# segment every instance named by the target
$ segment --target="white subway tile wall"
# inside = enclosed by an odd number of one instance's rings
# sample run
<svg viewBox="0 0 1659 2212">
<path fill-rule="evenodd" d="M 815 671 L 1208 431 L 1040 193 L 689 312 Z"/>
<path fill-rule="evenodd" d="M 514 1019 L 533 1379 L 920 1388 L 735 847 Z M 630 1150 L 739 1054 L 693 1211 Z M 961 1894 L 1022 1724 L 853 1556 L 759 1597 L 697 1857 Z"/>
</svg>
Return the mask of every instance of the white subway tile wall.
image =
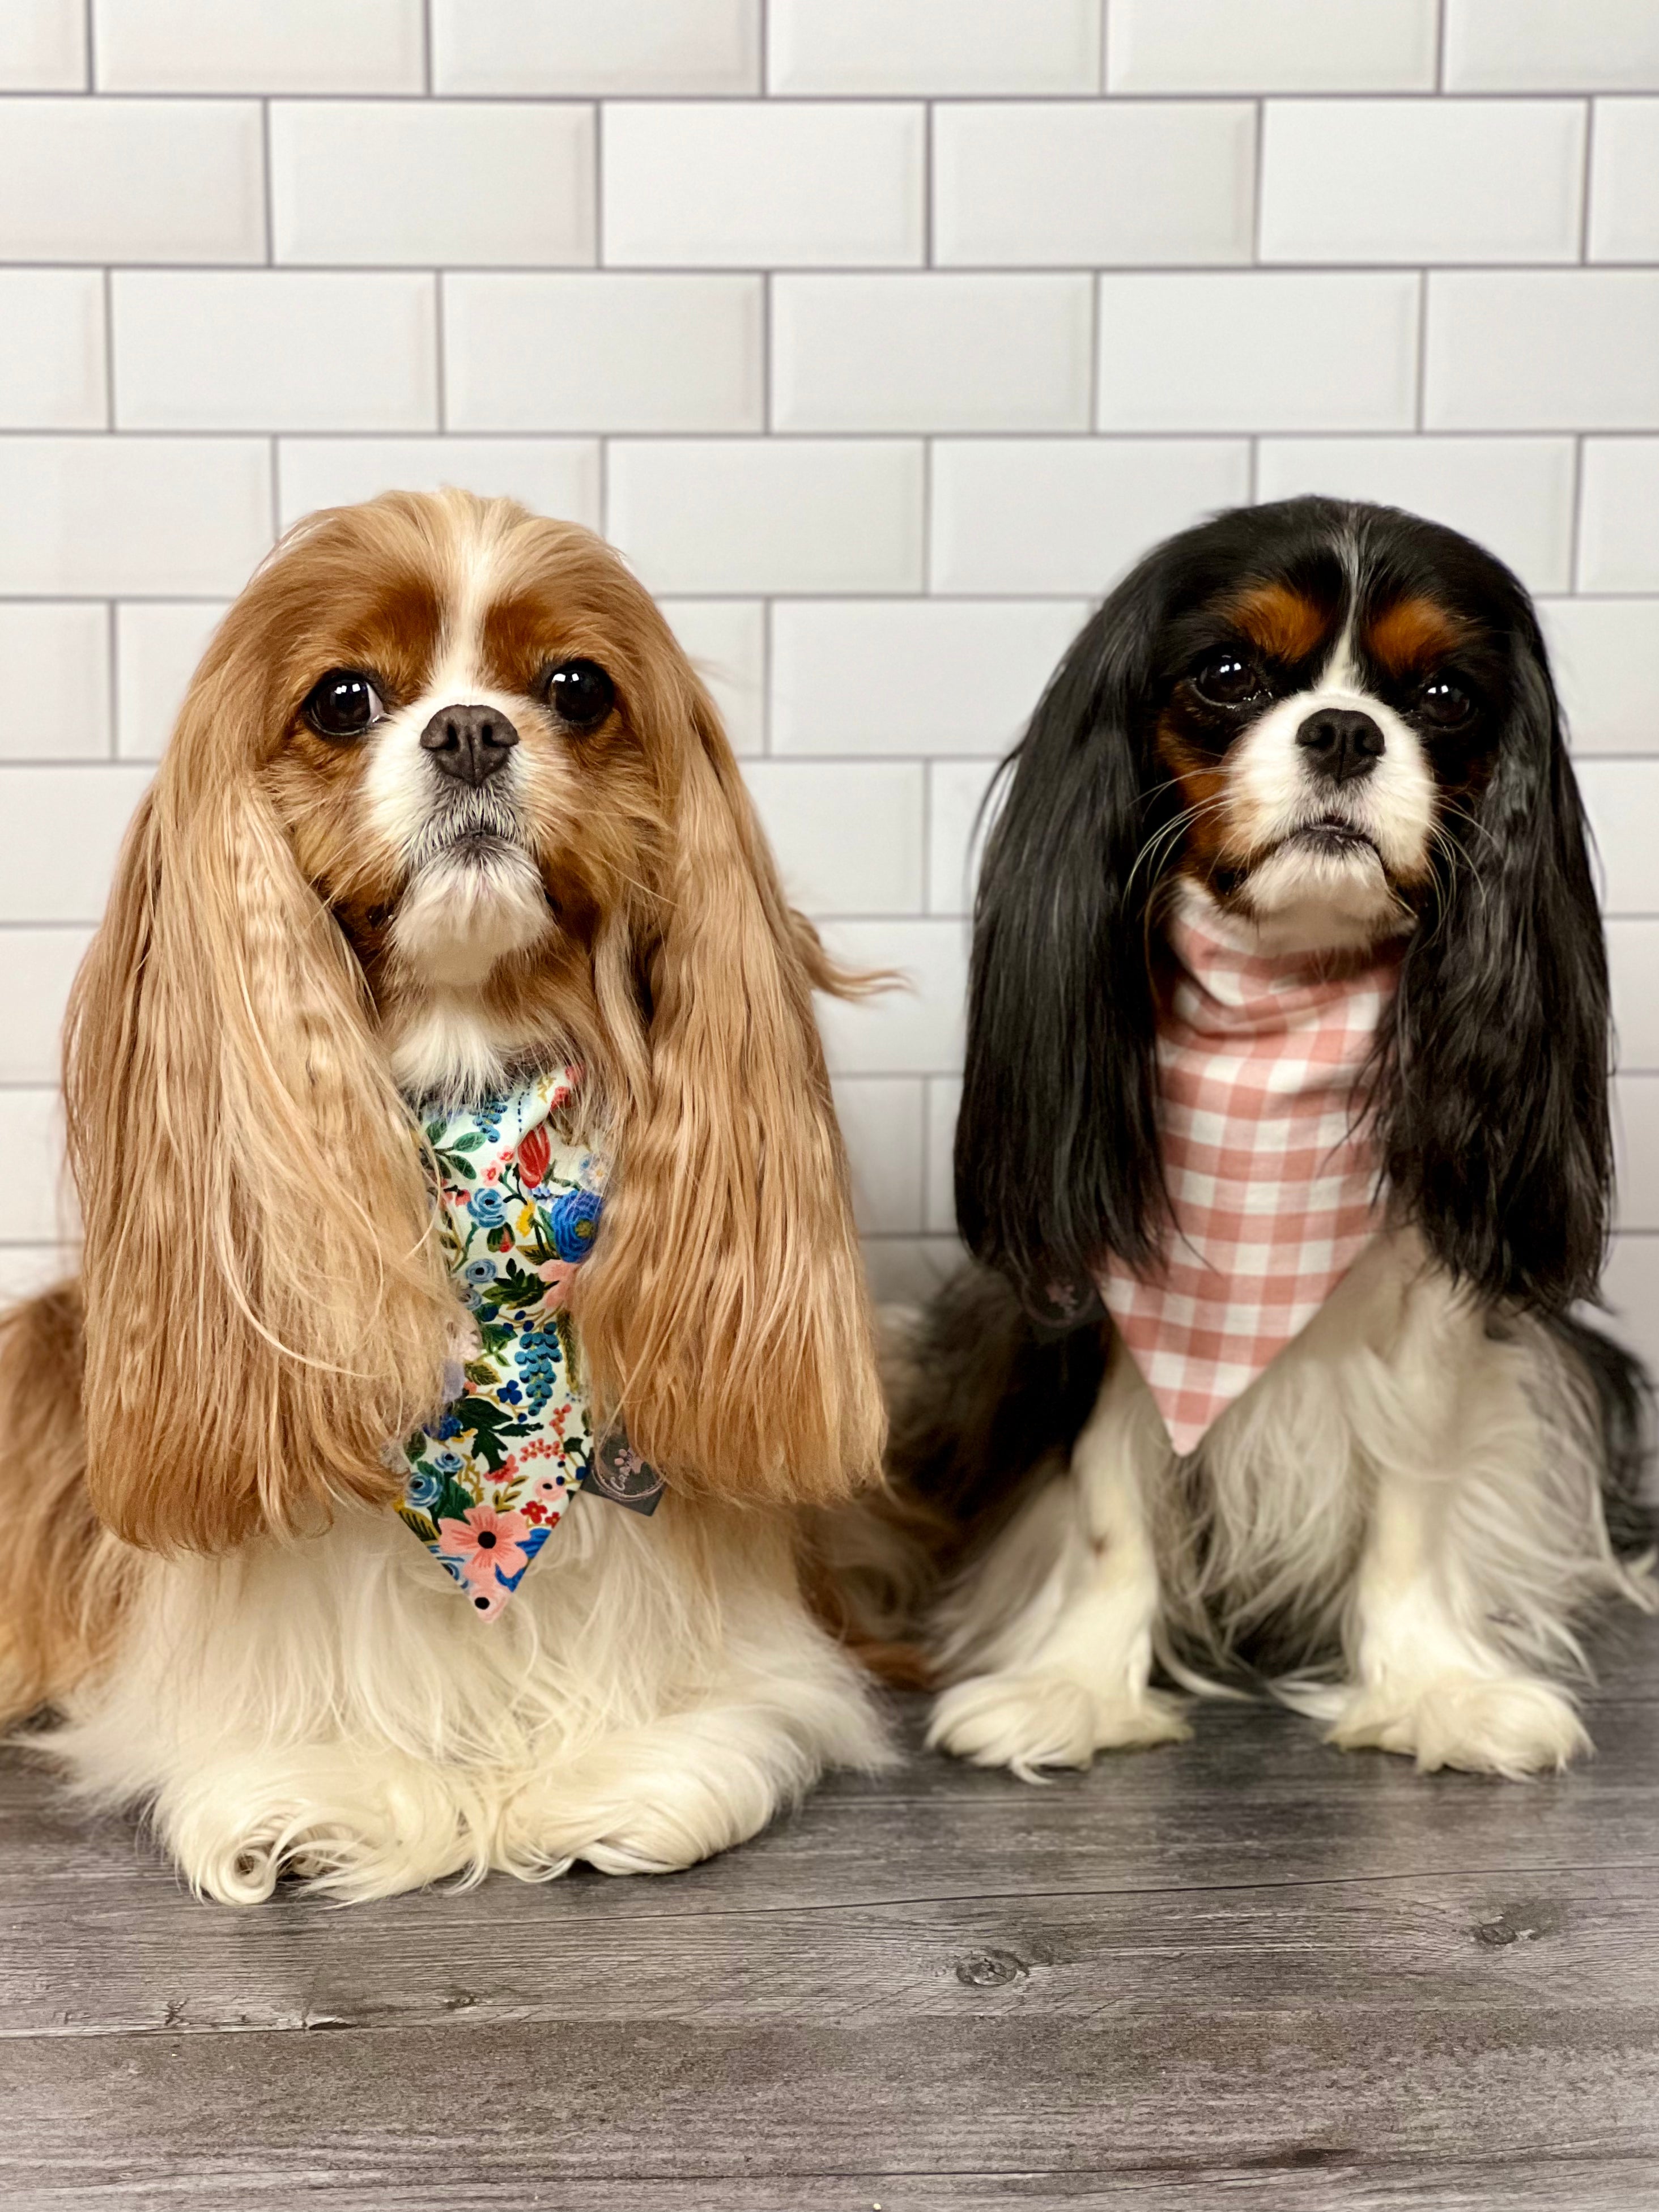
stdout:
<svg viewBox="0 0 1659 2212">
<path fill-rule="evenodd" d="M 1316 490 L 1408 505 L 1488 542 L 1538 593 L 1601 854 L 1620 1042 L 1621 1218 L 1608 1282 L 1620 1324 L 1659 1359 L 1659 8 L 1655 0 L 9 0 L 0 9 L 0 1296 L 43 1280 L 72 1226 L 55 1192 L 57 1029 L 124 831 L 206 638 L 276 532 L 317 506 L 454 481 L 605 530 L 653 588 L 725 714 L 792 890 L 848 966 L 901 970 L 908 988 L 823 1012 L 874 1279 L 889 1294 L 925 1289 L 953 1253 L 950 1170 L 973 872 L 996 767 L 1076 627 L 1144 547 L 1217 507 Z"/>
</svg>

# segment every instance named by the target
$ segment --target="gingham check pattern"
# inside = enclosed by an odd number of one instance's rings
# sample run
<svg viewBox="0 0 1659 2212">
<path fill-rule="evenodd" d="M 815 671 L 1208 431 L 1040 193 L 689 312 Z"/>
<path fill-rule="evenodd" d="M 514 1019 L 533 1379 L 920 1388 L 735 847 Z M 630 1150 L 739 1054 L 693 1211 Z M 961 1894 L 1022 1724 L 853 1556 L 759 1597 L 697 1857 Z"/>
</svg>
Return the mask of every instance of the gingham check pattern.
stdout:
<svg viewBox="0 0 1659 2212">
<path fill-rule="evenodd" d="M 1154 1395 L 1177 1453 L 1191 1452 L 1212 1423 L 1310 1320 L 1379 1227 L 1374 1148 L 1353 1112 L 1353 1087 L 1398 976 L 1395 961 L 1342 968 L 1241 953 L 1189 921 L 1176 921 L 1169 935 L 1182 971 L 1158 1043 L 1160 1127 L 1166 1178 L 1176 1218 L 1157 1277 L 1139 1279 L 1114 1261 L 1099 1285 L 1106 1306 Z"/>
</svg>

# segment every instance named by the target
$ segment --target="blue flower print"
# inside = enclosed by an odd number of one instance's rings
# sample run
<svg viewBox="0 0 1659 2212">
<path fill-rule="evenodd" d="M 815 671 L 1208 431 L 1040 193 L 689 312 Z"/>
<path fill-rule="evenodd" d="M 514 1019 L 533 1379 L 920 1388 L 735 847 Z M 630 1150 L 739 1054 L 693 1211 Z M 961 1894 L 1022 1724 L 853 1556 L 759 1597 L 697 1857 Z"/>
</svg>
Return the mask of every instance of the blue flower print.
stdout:
<svg viewBox="0 0 1659 2212">
<path fill-rule="evenodd" d="M 445 1449 L 434 1454 L 433 1464 L 443 1475 L 451 1476 L 458 1474 L 462 1471 L 465 1463 L 460 1455 L 450 1449 Z"/>
<path fill-rule="evenodd" d="M 454 1414 L 446 1413 L 429 1429 L 430 1435 L 441 1441 L 447 1441 L 461 1434 L 461 1425 Z M 462 1384 L 451 1395 L 459 1396 L 465 1380 L 464 1376 Z"/>
<path fill-rule="evenodd" d="M 463 1279 L 469 1285 L 475 1287 L 484 1287 L 495 1279 L 496 1272 L 495 1262 L 488 1259 L 477 1259 L 467 1263 L 462 1271 Z"/>
<path fill-rule="evenodd" d="M 602 1209 L 601 1195 L 592 1190 L 578 1189 L 563 1193 L 547 1211 L 555 1248 L 562 1261 L 578 1262 L 586 1258 L 592 1251 Z"/>
<path fill-rule="evenodd" d="M 441 1477 L 422 1468 L 410 1470 L 406 1479 L 404 1494 L 406 1503 L 416 1509 L 425 1509 L 435 1504 L 444 1487 Z"/>
<path fill-rule="evenodd" d="M 506 1195 L 498 1185 L 483 1184 L 470 1194 L 467 1203 L 473 1218 L 483 1225 L 491 1227 L 500 1224 L 504 1218 L 506 1207 Z"/>
</svg>

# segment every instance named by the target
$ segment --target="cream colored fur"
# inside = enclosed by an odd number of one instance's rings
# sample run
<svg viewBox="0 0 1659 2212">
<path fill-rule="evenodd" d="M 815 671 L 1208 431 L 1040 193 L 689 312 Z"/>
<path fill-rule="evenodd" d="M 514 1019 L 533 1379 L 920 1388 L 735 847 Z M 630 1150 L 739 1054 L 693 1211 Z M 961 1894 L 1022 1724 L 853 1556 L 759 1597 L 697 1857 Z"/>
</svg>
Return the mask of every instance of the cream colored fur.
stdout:
<svg viewBox="0 0 1659 2212">
<path fill-rule="evenodd" d="M 1613 1556 L 1601 1512 L 1595 1410 L 1543 1329 L 1520 1319 L 1492 1329 L 1406 1236 L 1378 1239 L 1300 1336 L 1218 1419 L 1190 1461 L 1176 1462 L 1146 1383 L 1119 1344 L 1096 1408 L 1071 1455 L 947 1599 L 937 1622 L 939 1661 L 948 1683 L 933 1712 L 931 1741 L 953 1753 L 1029 1775 L 1043 1766 L 1085 1765 L 1098 1749 L 1157 1743 L 1187 1732 L 1176 1705 L 1149 1687 L 1153 1658 L 1195 1693 L 1225 1693 L 1212 1671 L 1251 1631 L 1273 1622 L 1304 1648 L 1340 1651 L 1334 1672 L 1275 1684 L 1277 1694 L 1322 1721 L 1334 1744 L 1395 1751 L 1419 1763 L 1514 1776 L 1563 1766 L 1589 1744 L 1569 1693 L 1550 1676 L 1583 1664 L 1572 1620 L 1592 1598 L 1616 1592 L 1651 1610 L 1656 1599 L 1646 1567 L 1630 1571 Z"/>
</svg>

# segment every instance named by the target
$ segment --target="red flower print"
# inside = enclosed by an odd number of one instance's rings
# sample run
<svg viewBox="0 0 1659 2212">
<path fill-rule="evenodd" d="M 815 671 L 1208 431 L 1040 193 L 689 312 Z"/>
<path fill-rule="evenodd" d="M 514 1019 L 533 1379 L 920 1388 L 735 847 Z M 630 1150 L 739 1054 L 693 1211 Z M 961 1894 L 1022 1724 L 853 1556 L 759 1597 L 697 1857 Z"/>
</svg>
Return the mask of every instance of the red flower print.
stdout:
<svg viewBox="0 0 1659 2212">
<path fill-rule="evenodd" d="M 528 1564 L 520 1543 L 531 1527 L 520 1511 L 501 1511 L 482 1505 L 468 1509 L 462 1522 L 447 1517 L 437 1524 L 441 1548 L 445 1554 L 460 1559 L 462 1574 L 469 1583 L 489 1584 L 498 1573 L 509 1580 Z"/>
<path fill-rule="evenodd" d="M 518 1149 L 518 1158 L 521 1173 L 526 1184 L 531 1188 L 540 1185 L 545 1177 L 550 1160 L 551 1143 L 545 1124 L 541 1124 L 531 1129 L 522 1139 Z"/>
</svg>

